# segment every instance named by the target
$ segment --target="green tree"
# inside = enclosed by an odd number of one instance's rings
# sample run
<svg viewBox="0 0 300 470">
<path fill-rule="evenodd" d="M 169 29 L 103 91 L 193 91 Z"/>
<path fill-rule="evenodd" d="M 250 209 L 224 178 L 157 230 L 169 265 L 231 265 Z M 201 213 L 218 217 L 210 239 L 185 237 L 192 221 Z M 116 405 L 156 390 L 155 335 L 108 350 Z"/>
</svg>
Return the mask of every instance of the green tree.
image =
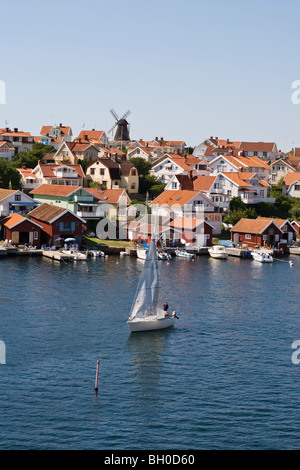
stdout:
<svg viewBox="0 0 300 470">
<path fill-rule="evenodd" d="M 13 167 L 10 162 L 2 158 L 0 158 L 0 187 L 6 189 L 18 189 L 20 188 L 20 184 L 21 176 L 20 172 Z"/>
<path fill-rule="evenodd" d="M 300 220 L 300 203 L 296 204 L 290 209 L 289 213 L 290 217 L 294 220 Z"/>
<path fill-rule="evenodd" d="M 15 155 L 11 161 L 11 165 L 15 168 L 19 168 L 23 167 L 30 168 L 35 168 L 39 161 L 44 159 L 46 153 L 55 153 L 56 151 L 54 147 L 50 145 L 45 145 L 41 143 L 34 143 L 32 150 L 28 150 L 25 152 L 20 152 Z"/>
<path fill-rule="evenodd" d="M 152 168 L 152 164 L 146 160 L 141 157 L 134 157 L 129 160 L 129 161 L 137 167 L 138 171 L 140 176 L 145 176 L 149 175 L 150 169 Z"/>
</svg>

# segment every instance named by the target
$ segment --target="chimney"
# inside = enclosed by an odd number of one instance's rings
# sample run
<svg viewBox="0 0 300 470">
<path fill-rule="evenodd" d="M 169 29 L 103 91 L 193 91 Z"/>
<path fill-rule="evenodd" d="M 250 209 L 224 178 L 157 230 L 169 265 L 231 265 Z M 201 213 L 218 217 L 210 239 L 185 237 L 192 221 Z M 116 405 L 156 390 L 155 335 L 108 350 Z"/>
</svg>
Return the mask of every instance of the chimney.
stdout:
<svg viewBox="0 0 300 470">
<path fill-rule="evenodd" d="M 88 135 L 86 134 L 84 134 L 84 140 L 88 140 Z"/>
<path fill-rule="evenodd" d="M 61 124 L 60 122 L 59 127 L 62 127 L 62 123 Z"/>
<path fill-rule="evenodd" d="M 18 128 L 14 128 L 14 132 L 17 133 L 18 132 Z"/>
<path fill-rule="evenodd" d="M 9 132 L 10 130 L 7 126 L 6 128 L 6 132 Z"/>
</svg>

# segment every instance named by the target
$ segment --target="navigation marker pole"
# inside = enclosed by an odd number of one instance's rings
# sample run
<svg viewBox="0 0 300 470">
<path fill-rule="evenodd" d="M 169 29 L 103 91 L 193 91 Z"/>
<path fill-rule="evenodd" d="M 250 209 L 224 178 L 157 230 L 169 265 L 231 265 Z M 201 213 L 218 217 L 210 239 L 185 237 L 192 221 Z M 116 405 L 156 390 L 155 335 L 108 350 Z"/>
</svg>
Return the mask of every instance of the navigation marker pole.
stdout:
<svg viewBox="0 0 300 470">
<path fill-rule="evenodd" d="M 100 361 L 98 359 L 97 362 L 96 376 L 95 385 L 95 391 L 97 394 L 98 390 L 98 383 L 99 369 L 99 365 Z"/>
</svg>

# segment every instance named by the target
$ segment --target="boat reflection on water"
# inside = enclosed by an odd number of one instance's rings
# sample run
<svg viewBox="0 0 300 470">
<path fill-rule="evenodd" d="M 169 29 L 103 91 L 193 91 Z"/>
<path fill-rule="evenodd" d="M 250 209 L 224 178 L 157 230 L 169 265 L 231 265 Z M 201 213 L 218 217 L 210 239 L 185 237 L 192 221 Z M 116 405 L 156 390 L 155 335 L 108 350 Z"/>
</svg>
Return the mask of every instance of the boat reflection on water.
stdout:
<svg viewBox="0 0 300 470">
<path fill-rule="evenodd" d="M 132 363 L 137 380 L 143 390 L 147 396 L 155 391 L 159 381 L 162 367 L 163 357 L 165 349 L 165 345 L 168 335 L 172 334 L 172 330 L 165 329 L 167 330 L 162 330 L 147 332 L 141 332 L 137 335 L 130 334 L 126 344 L 132 356 Z"/>
</svg>

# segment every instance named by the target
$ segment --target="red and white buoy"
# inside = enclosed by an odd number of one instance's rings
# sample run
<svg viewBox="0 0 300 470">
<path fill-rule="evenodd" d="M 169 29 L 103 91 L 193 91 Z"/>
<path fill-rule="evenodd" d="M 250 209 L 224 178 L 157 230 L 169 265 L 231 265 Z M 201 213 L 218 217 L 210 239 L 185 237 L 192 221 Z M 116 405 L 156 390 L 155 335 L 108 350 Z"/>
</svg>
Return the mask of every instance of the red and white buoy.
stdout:
<svg viewBox="0 0 300 470">
<path fill-rule="evenodd" d="M 96 377 L 95 382 L 95 391 L 98 392 L 98 382 L 99 370 L 99 366 L 100 362 L 98 359 L 97 361 Z"/>
</svg>

